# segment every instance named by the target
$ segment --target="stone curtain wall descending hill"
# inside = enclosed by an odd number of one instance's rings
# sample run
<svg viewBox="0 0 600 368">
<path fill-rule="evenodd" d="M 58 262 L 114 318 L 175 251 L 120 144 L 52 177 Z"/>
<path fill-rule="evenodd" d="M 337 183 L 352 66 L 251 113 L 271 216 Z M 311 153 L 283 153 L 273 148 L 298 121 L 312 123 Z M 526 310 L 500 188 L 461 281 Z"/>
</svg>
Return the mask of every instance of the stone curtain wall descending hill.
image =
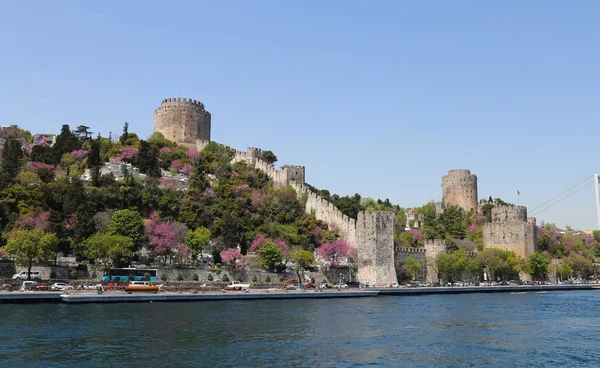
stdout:
<svg viewBox="0 0 600 368">
<path fill-rule="evenodd" d="M 305 170 L 304 166 L 285 165 L 278 169 L 260 158 L 261 150 L 250 146 L 246 152 L 236 151 L 232 163 L 243 161 L 252 167 L 262 170 L 279 187 L 291 186 L 296 192 L 301 202 L 306 198 L 305 209 L 305 214 L 314 214 L 316 218 L 325 222 L 333 229 L 339 230 L 342 239 L 357 248 L 358 258 L 358 270 L 357 279 L 361 282 L 367 282 L 373 285 L 397 282 L 397 278 L 394 266 L 394 250 L 393 243 L 394 213 L 385 211 L 365 212 L 359 212 L 358 221 L 345 215 L 331 203 L 310 190 L 305 184 Z"/>
</svg>

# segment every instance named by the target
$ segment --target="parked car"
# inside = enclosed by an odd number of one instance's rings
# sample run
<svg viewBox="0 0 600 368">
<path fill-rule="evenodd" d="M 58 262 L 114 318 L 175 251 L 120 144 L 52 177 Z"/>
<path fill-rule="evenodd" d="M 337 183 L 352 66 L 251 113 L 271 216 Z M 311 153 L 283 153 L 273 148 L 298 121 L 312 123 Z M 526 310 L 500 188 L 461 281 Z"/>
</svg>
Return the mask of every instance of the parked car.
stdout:
<svg viewBox="0 0 600 368">
<path fill-rule="evenodd" d="M 55 283 L 51 285 L 51 290 L 56 291 L 62 291 L 74 289 L 73 286 L 69 285 L 65 283 Z"/>
<path fill-rule="evenodd" d="M 89 290 L 104 290 L 104 287 L 100 284 L 95 284 L 87 283 L 89 284 L 84 284 L 79 286 L 78 289 Z"/>
<path fill-rule="evenodd" d="M 346 289 L 348 288 L 348 285 L 344 283 L 340 283 L 340 284 L 333 285 L 333 288 Z"/>
<path fill-rule="evenodd" d="M 106 288 L 106 290 L 125 290 L 125 286 L 117 283 L 109 283 Z"/>
<path fill-rule="evenodd" d="M 28 278 L 28 273 L 27 271 L 23 271 L 21 272 L 13 275 L 12 278 L 13 279 L 20 281 L 21 280 L 29 280 L 27 279 L 34 280 L 41 280 L 41 273 L 38 271 L 31 271 L 30 276 L 30 278 Z"/>
<path fill-rule="evenodd" d="M 21 286 L 20 289 L 21 291 L 30 290 L 28 291 L 37 290 L 38 285 L 39 286 L 37 282 L 33 281 L 24 281 Z"/>
</svg>

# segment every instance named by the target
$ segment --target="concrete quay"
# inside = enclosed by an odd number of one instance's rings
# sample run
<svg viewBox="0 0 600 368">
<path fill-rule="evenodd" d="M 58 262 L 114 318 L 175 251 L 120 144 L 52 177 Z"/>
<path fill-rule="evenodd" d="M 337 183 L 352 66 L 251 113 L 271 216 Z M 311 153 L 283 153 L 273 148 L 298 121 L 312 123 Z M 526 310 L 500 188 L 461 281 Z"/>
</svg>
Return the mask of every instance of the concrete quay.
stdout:
<svg viewBox="0 0 600 368">
<path fill-rule="evenodd" d="M 256 300 L 344 298 L 390 296 L 403 296 L 447 294 L 486 293 L 516 293 L 541 292 L 567 290 L 585 290 L 600 289 L 600 285 L 536 285 L 533 286 L 445 287 L 407 288 L 392 288 L 346 289 L 340 290 L 334 289 L 322 290 L 317 292 L 312 290 L 264 290 L 236 291 L 209 291 L 192 293 L 188 292 L 160 292 L 156 294 L 143 292 L 129 293 L 118 291 L 112 291 L 99 294 L 92 292 L 71 292 L 66 293 L 56 292 L 0 292 L 0 303 L 66 303 L 70 304 L 85 303 L 123 303 L 146 302 L 181 302 L 235 300 Z"/>
<path fill-rule="evenodd" d="M 534 292 L 548 291 L 569 290 L 588 290 L 597 289 L 600 285 L 578 284 L 572 285 L 544 285 L 522 286 L 478 286 L 456 287 L 434 287 L 412 288 L 376 288 L 380 295 L 401 295 L 405 296 L 412 295 L 441 294 L 456 294 L 479 293 L 511 293 Z"/>
</svg>

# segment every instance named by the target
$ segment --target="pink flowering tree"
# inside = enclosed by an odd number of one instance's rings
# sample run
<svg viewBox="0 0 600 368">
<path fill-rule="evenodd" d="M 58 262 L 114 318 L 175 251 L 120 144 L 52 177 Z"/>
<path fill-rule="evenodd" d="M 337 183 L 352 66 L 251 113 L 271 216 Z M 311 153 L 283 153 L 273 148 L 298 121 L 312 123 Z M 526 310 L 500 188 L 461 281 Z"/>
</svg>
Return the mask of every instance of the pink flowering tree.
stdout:
<svg viewBox="0 0 600 368">
<path fill-rule="evenodd" d="M 244 191 L 245 191 L 249 189 L 249 185 L 247 184 L 241 184 L 243 185 L 239 185 L 234 189 L 234 193 L 237 195 Z"/>
<path fill-rule="evenodd" d="M 200 152 L 194 149 L 192 149 L 187 152 L 187 157 L 190 159 L 196 159 L 200 157 Z"/>
<path fill-rule="evenodd" d="M 171 163 L 171 167 L 176 171 L 178 172 L 183 166 L 182 162 L 179 160 L 173 160 Z"/>
<path fill-rule="evenodd" d="M 50 220 L 49 222 L 50 215 L 50 211 L 46 211 L 33 215 L 20 215 L 15 224 L 15 229 L 30 230 L 42 230 L 46 231 L 50 230 Z"/>
<path fill-rule="evenodd" d="M 175 253 L 174 258 L 177 264 L 180 265 L 184 265 L 190 254 L 189 247 L 184 243 L 179 243 L 175 248 Z"/>
<path fill-rule="evenodd" d="M 135 147 L 125 146 L 126 147 L 121 147 L 119 150 L 119 156 L 121 160 L 130 161 L 131 161 L 138 155 L 139 151 L 139 149 Z"/>
<path fill-rule="evenodd" d="M 77 161 L 82 162 L 88 153 L 88 151 L 86 150 L 75 150 L 71 152 L 71 154 Z"/>
<path fill-rule="evenodd" d="M 413 239 L 417 241 L 422 240 L 426 237 L 417 229 L 413 229 L 409 230 L 410 234 L 411 234 Z"/>
<path fill-rule="evenodd" d="M 168 259 L 172 264 L 173 257 L 177 254 L 177 250 L 181 243 L 177 235 L 177 231 L 173 223 L 162 221 L 157 212 L 152 212 L 145 228 L 146 235 L 148 239 L 148 244 L 150 249 L 155 256 L 162 259 L 163 263 L 167 263 Z"/>
<path fill-rule="evenodd" d="M 220 255 L 223 262 L 228 266 L 237 271 L 241 271 L 243 268 L 243 256 L 238 248 L 230 248 L 221 252 Z"/>
<path fill-rule="evenodd" d="M 188 175 L 190 175 L 192 173 L 193 167 L 191 164 L 187 163 L 186 163 L 181 170 L 183 174 Z"/>
<path fill-rule="evenodd" d="M 340 266 L 341 258 L 347 258 L 351 256 L 355 250 L 354 248 L 343 240 L 339 239 L 332 242 L 326 243 L 322 245 L 316 249 L 316 254 L 324 258 L 331 263 L 331 267 L 335 268 Z"/>
<path fill-rule="evenodd" d="M 258 233 L 252 242 L 249 250 L 252 252 L 256 252 L 257 251 L 270 241 L 270 239 L 263 234 L 259 233 Z"/>
<path fill-rule="evenodd" d="M 257 190 L 253 190 L 250 196 L 250 202 L 253 207 L 256 207 L 261 201 L 261 192 Z"/>
<path fill-rule="evenodd" d="M 31 162 L 29 165 L 29 171 L 33 172 L 37 174 L 39 170 L 46 170 L 53 171 L 56 167 L 53 165 L 35 161 L 36 162 Z"/>
<path fill-rule="evenodd" d="M 171 149 L 168 147 L 164 147 L 160 149 L 160 153 L 162 154 L 166 154 L 171 153 Z"/>
<path fill-rule="evenodd" d="M 467 229 L 467 232 L 471 234 L 477 232 L 478 228 L 477 224 L 475 223 L 471 224 Z"/>
</svg>

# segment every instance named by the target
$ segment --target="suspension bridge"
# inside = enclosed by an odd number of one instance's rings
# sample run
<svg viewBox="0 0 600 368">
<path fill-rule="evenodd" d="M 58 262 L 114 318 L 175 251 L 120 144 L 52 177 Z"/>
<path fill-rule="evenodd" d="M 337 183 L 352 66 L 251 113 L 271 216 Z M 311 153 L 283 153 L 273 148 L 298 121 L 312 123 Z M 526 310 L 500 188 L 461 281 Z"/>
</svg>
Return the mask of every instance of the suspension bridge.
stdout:
<svg viewBox="0 0 600 368">
<path fill-rule="evenodd" d="M 556 195 L 544 202 L 528 211 L 530 216 L 534 217 L 542 213 L 552 207 L 593 184 L 595 187 L 595 200 L 597 215 L 597 229 L 600 230 L 600 177 L 598 173 L 591 175 L 580 181 L 569 188 Z"/>
</svg>

